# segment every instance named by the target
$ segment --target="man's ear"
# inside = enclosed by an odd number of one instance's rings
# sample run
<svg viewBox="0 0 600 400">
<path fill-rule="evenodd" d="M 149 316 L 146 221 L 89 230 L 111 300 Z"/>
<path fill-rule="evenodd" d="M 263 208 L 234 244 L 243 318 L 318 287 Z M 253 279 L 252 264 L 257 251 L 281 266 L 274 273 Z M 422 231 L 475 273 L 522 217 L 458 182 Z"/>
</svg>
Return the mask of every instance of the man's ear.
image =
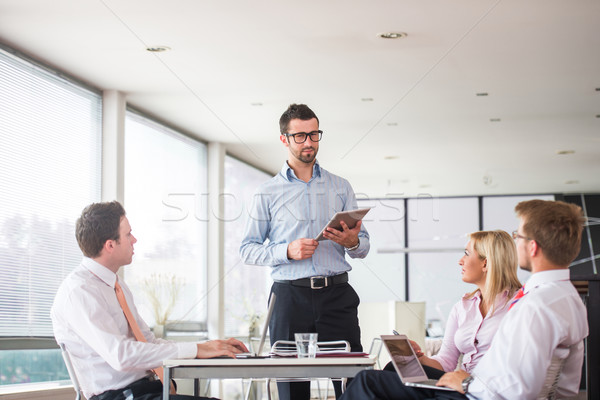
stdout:
<svg viewBox="0 0 600 400">
<path fill-rule="evenodd" d="M 107 240 L 104 244 L 103 248 L 104 252 L 108 253 L 109 255 L 114 249 L 114 243 L 116 243 L 112 240 Z"/>
<path fill-rule="evenodd" d="M 538 243 L 534 240 L 530 240 L 529 242 L 529 246 L 528 248 L 530 256 L 533 257 L 537 255 L 539 255 L 541 248 Z"/>
<path fill-rule="evenodd" d="M 283 144 L 287 147 L 289 147 L 289 145 L 288 138 L 284 135 L 280 135 L 280 139 Z"/>
</svg>

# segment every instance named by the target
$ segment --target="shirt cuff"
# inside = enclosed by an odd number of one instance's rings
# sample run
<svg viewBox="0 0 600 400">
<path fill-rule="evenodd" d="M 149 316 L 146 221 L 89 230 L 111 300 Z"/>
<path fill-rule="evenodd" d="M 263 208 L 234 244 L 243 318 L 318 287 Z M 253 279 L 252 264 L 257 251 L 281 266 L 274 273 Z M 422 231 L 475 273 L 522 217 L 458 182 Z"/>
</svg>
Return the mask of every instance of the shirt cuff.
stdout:
<svg viewBox="0 0 600 400">
<path fill-rule="evenodd" d="M 351 248 L 344 248 L 346 252 L 347 252 L 350 254 L 354 254 L 359 252 L 363 247 L 364 249 L 364 240 L 361 240 L 360 236 L 358 239 L 359 241 L 358 246 L 355 248 L 349 249 Z"/>
<path fill-rule="evenodd" d="M 481 398 L 481 397 L 485 392 L 486 387 L 480 379 L 473 375 L 474 379 L 469 385 L 468 392 L 466 395 L 469 399 L 476 399 Z"/>
<path fill-rule="evenodd" d="M 189 359 L 196 358 L 197 352 L 198 352 L 197 343 L 191 342 L 178 342 L 176 344 L 178 352 L 177 353 L 177 358 L 184 359 Z"/>
<path fill-rule="evenodd" d="M 288 243 L 280 243 L 282 244 L 278 244 L 274 252 L 275 258 L 276 258 L 275 263 L 276 264 L 287 264 L 291 263 L 292 260 L 288 259 L 287 252 L 288 247 Z"/>
</svg>

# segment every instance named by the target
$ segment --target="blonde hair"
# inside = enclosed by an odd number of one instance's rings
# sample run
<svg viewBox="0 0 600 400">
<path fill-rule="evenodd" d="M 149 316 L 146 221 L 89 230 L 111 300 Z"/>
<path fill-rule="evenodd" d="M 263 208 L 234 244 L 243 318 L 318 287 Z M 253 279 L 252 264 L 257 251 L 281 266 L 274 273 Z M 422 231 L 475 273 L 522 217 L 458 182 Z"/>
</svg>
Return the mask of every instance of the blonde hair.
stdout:
<svg viewBox="0 0 600 400">
<path fill-rule="evenodd" d="M 513 239 L 507 232 L 500 230 L 493 231 L 484 231 L 474 232 L 469 235 L 474 249 L 481 260 L 486 260 L 487 271 L 485 285 L 481 294 L 483 303 L 486 310 L 491 310 L 494 306 L 496 298 L 501 292 L 508 291 L 507 301 L 512 298 L 515 292 L 522 286 L 517 276 L 518 260 L 516 247 Z M 479 289 L 478 289 L 468 295 L 467 298 L 473 297 Z"/>
</svg>

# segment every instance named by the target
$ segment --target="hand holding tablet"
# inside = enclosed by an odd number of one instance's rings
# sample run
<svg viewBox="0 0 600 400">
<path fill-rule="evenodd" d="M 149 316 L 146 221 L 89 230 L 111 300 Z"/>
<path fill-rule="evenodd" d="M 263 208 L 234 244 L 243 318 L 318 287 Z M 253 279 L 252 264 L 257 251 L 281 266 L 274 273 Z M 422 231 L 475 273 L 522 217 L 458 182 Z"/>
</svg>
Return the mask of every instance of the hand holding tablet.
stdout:
<svg viewBox="0 0 600 400">
<path fill-rule="evenodd" d="M 342 230 L 341 220 L 351 229 L 355 227 L 358 221 L 362 220 L 365 215 L 367 214 L 371 207 L 368 208 L 360 209 L 348 211 L 338 212 L 336 213 L 315 239 L 316 241 L 329 240 L 323 236 L 323 234 L 327 228 L 333 228 L 338 230 Z"/>
</svg>

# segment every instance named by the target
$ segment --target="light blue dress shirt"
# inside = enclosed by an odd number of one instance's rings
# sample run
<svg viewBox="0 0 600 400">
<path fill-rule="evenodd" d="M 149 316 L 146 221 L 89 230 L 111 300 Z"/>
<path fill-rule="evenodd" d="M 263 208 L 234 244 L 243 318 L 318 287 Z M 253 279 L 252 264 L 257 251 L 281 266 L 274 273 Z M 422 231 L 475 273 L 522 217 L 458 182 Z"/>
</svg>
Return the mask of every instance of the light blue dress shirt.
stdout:
<svg viewBox="0 0 600 400">
<path fill-rule="evenodd" d="M 247 264 L 272 266 L 272 279 L 281 280 L 291 280 L 315 276 L 332 276 L 351 270 L 351 266 L 345 259 L 345 253 L 354 258 L 364 258 L 368 253 L 370 246 L 368 233 L 363 224 L 359 233 L 360 246 L 350 252 L 342 246 L 330 240 L 321 241 L 312 257 L 304 260 L 291 260 L 287 258 L 287 248 L 289 243 L 299 238 L 315 238 L 336 212 L 358 209 L 356 197 L 352 188 L 348 181 L 327 171 L 319 166 L 318 161 L 314 164 L 312 177 L 308 183 L 297 178 L 286 162 L 278 174 L 258 188 L 254 197 L 240 250 L 241 259 Z"/>
</svg>

